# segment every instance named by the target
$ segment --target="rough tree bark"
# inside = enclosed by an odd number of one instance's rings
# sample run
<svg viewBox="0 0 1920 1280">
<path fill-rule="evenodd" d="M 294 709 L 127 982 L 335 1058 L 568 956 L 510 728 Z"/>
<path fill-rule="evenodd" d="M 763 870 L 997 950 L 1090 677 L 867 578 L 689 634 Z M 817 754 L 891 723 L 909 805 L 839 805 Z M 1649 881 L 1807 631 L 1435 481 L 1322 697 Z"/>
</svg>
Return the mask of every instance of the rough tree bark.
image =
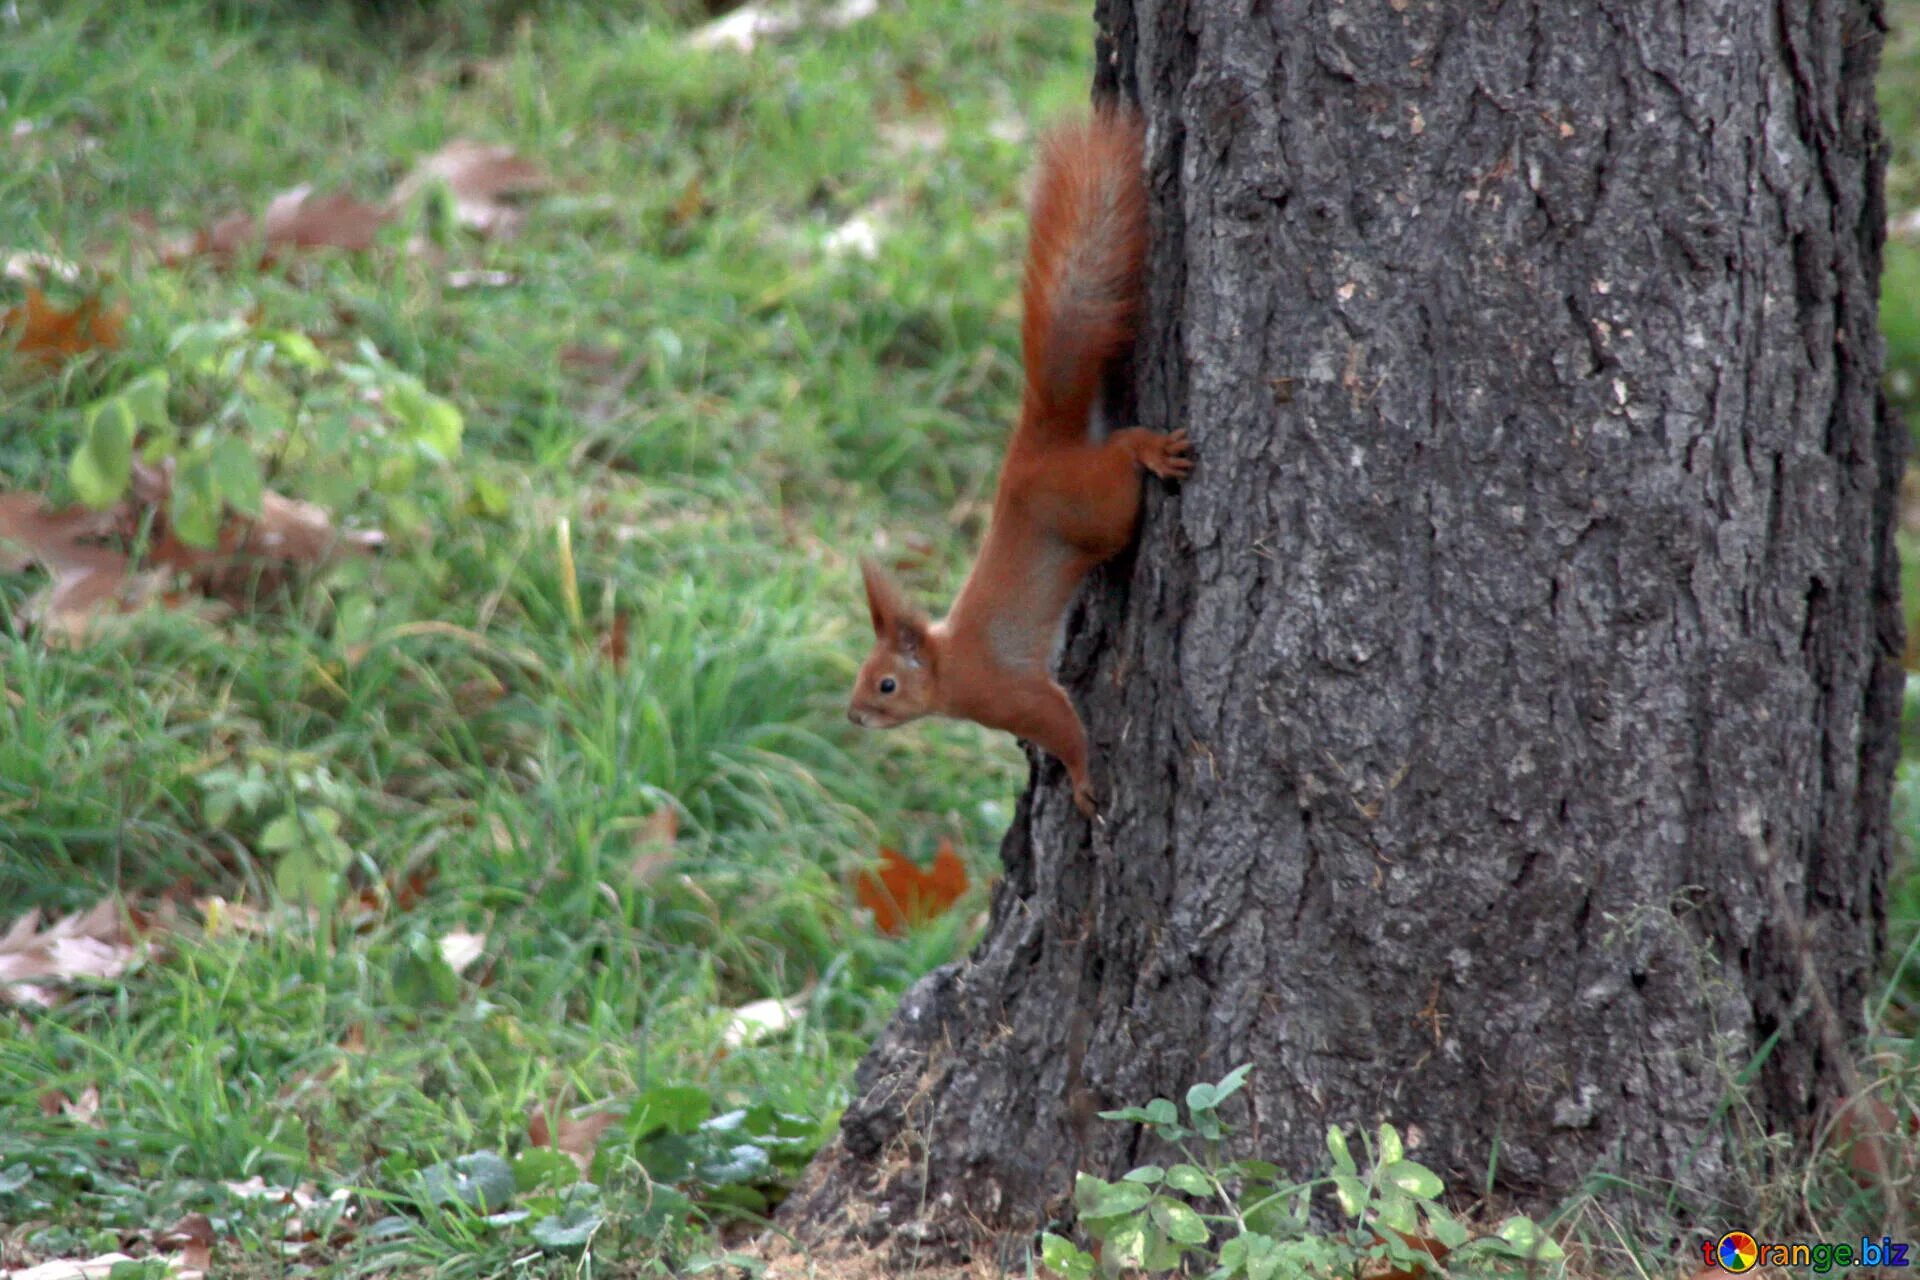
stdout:
<svg viewBox="0 0 1920 1280">
<path fill-rule="evenodd" d="M 1480 1188 L 1497 1147 L 1496 1196 L 1540 1209 L 1604 1168 L 1674 1195 L 1681 1216 L 1728 1212 L 1766 1175 L 1718 1111 L 1735 1073 L 1758 1062 L 1745 1113 L 1802 1139 L 1837 1084 L 1833 1047 L 1855 1031 L 1880 951 L 1901 670 L 1893 512 L 1902 440 L 1878 393 L 1877 283 L 1883 217 L 1872 79 L 1883 27 L 1875 0 L 1490 0 L 1102 1 L 1101 82 L 1145 108 L 1155 227 L 1149 324 L 1136 357 L 1140 420 L 1193 432 L 1199 468 L 1178 494 L 1155 493 L 1136 556 L 1095 578 L 1072 622 L 1064 670 L 1093 734 L 1106 826 L 1090 833 L 1045 761 L 1008 835 L 987 935 L 971 957 L 916 986 L 857 1076 L 858 1099 L 786 1216 L 806 1234 L 886 1246 L 895 1262 L 952 1260 L 1062 1209 L 1075 1167 L 1111 1174 L 1144 1156 L 1137 1131 L 1090 1117 L 1253 1062 L 1243 1122 L 1266 1157 L 1310 1173 L 1329 1122 L 1397 1121 L 1453 1187 Z M 1822 1026 L 1800 966 L 1810 956 L 1839 1019 Z"/>
</svg>

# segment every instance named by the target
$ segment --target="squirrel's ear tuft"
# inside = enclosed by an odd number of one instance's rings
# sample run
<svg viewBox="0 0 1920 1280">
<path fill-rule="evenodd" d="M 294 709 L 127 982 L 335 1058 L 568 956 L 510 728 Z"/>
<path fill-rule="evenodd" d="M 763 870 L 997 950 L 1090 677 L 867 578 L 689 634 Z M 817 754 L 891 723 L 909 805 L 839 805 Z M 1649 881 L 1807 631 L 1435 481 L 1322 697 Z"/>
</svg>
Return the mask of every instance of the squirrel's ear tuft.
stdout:
<svg viewBox="0 0 1920 1280">
<path fill-rule="evenodd" d="M 860 565 L 874 631 L 877 637 L 884 638 L 892 627 L 894 620 L 906 610 L 905 598 L 883 569 L 873 560 L 861 557 Z"/>
<path fill-rule="evenodd" d="M 922 647 L 929 622 L 925 615 L 908 603 L 904 595 L 886 572 L 874 561 L 863 557 L 860 563 L 874 631 L 879 639 L 890 641 L 904 652 L 915 653 Z"/>
</svg>

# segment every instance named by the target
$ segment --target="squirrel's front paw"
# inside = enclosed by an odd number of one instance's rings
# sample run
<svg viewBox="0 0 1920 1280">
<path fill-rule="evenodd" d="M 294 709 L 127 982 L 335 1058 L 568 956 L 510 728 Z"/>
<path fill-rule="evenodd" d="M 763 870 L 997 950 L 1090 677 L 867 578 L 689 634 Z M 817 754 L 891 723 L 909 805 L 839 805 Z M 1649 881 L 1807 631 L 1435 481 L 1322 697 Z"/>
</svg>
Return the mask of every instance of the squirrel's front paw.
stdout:
<svg viewBox="0 0 1920 1280">
<path fill-rule="evenodd" d="M 1193 464 L 1187 432 L 1182 429 L 1162 436 L 1155 437 L 1156 448 L 1142 456 L 1142 464 L 1150 471 L 1163 478 L 1182 478 L 1192 471 Z"/>
<path fill-rule="evenodd" d="M 1073 795 L 1075 805 L 1081 814 L 1091 822 L 1097 817 L 1097 807 L 1091 785 L 1083 782 L 1075 785 Z"/>
</svg>

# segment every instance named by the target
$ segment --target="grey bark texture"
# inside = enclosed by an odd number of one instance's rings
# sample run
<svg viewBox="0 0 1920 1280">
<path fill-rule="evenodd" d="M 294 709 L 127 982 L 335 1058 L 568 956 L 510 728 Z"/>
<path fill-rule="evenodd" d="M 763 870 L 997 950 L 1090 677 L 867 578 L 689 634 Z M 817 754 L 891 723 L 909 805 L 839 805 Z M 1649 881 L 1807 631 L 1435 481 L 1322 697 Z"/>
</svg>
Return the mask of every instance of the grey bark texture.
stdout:
<svg viewBox="0 0 1920 1280">
<path fill-rule="evenodd" d="M 1043 760 L 1007 839 L 987 935 L 970 958 L 921 982 L 861 1068 L 842 1132 L 785 1214 L 804 1236 L 885 1247 L 896 1264 L 979 1257 L 983 1240 L 1063 1214 L 1076 1167 L 1112 1175 L 1155 1154 L 1136 1129 L 1092 1117 L 1254 1063 L 1236 1120 L 1249 1148 L 1304 1176 L 1320 1167 L 1326 1125 L 1393 1121 L 1451 1186 L 1539 1210 L 1609 1169 L 1672 1200 L 1660 1210 L 1722 1224 L 1769 1172 L 1723 1110 L 1737 1072 L 1755 1072 L 1737 1115 L 1803 1140 L 1840 1089 L 1835 1050 L 1858 1031 L 1881 953 L 1902 650 L 1893 526 L 1903 438 L 1880 398 L 1876 298 L 1883 216 L 1872 80 L 1884 25 L 1872 0 L 1278 0 L 1102 0 L 1100 88 L 1139 102 L 1147 118 L 1154 232 L 1148 317 L 1133 371 L 1140 422 L 1192 432 L 1199 468 L 1176 494 L 1155 482 L 1137 553 L 1093 577 L 1072 620 L 1062 673 L 1089 723 L 1106 825 L 1094 832 L 1073 812 L 1058 766 Z M 1822 1020 L 1805 977 L 1808 959 L 1838 1017 Z"/>
</svg>

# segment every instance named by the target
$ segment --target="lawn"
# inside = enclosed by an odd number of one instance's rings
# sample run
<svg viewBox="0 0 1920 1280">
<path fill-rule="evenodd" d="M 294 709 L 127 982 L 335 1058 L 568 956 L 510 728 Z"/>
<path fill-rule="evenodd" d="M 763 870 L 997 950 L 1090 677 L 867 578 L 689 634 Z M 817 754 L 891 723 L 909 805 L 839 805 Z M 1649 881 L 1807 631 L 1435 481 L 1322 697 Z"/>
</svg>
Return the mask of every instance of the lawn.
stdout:
<svg viewBox="0 0 1920 1280">
<path fill-rule="evenodd" d="M 915 0 L 845 25 L 816 22 L 741 50 L 691 39 L 709 16 L 691 4 L 20 3 L 0 8 L 0 307 L 41 286 L 58 308 L 98 297 L 119 334 L 60 364 L 0 356 L 0 490 L 69 495 L 90 481 L 70 464 L 113 405 L 154 392 L 187 460 L 236 439 L 271 489 L 321 506 L 338 530 L 383 532 L 385 548 L 94 623 L 78 644 L 48 644 L 27 628 L 44 576 L 0 576 L 0 929 L 30 909 L 51 920 L 118 895 L 139 912 L 115 981 L 47 984 L 48 1005 L 0 1005 L 0 1266 L 109 1252 L 179 1252 L 210 1231 L 221 1274 L 667 1274 L 713 1258 L 755 1225 L 836 1122 L 856 1060 L 907 984 L 968 945 L 1025 767 L 1011 742 L 958 725 L 861 735 L 841 712 L 866 625 L 854 557 L 878 548 L 930 596 L 954 583 L 976 538 L 1018 383 L 1015 298 L 1024 230 L 1019 197 L 1035 124 L 1085 101 L 1092 24 L 1079 0 Z M 370 248 L 210 249 L 220 221 L 307 183 L 384 211 Z M 422 159 L 463 138 L 508 148 L 536 171 L 507 214 L 519 229 L 470 229 L 446 184 L 382 205 Z M 950 841 L 973 883 L 953 907 L 894 936 L 877 929 L 853 882 L 887 846 L 923 864 Z M 1920 204 L 1920 0 L 1901 0 L 1886 82 L 1896 222 Z M 1890 251 L 1887 323 L 1895 399 L 1920 403 L 1920 227 Z M 72 281 L 10 256 L 25 250 L 79 266 Z M 116 907 L 88 922 L 121 946 Z"/>
</svg>

